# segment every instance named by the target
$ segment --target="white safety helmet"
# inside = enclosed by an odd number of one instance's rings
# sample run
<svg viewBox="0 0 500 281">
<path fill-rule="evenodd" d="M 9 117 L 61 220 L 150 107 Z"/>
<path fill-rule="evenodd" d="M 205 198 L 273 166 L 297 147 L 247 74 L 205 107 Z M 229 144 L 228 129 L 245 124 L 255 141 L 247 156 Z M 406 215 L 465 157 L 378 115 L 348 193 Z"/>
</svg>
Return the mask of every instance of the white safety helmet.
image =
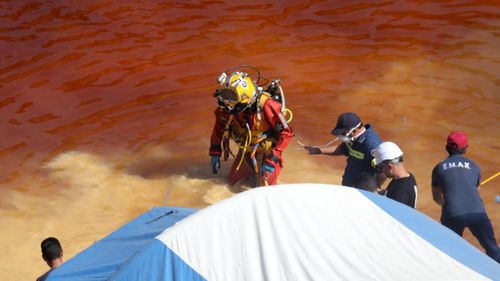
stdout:
<svg viewBox="0 0 500 281">
<path fill-rule="evenodd" d="M 389 141 L 380 144 L 376 149 L 372 150 L 372 154 L 375 158 L 375 165 L 377 166 L 383 162 L 383 161 L 399 159 L 403 154 L 402 150 L 394 143 Z"/>
</svg>

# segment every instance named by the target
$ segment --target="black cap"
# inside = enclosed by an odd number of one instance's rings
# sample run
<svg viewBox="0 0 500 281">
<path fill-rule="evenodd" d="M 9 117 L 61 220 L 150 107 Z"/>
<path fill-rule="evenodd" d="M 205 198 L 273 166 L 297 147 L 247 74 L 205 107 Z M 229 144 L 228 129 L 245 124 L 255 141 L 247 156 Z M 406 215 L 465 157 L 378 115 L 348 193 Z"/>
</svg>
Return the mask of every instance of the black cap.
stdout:
<svg viewBox="0 0 500 281">
<path fill-rule="evenodd" d="M 346 112 L 341 114 L 338 118 L 337 123 L 335 127 L 331 132 L 332 135 L 339 135 L 355 127 L 361 123 L 361 120 L 358 115 L 352 112 Z"/>
</svg>

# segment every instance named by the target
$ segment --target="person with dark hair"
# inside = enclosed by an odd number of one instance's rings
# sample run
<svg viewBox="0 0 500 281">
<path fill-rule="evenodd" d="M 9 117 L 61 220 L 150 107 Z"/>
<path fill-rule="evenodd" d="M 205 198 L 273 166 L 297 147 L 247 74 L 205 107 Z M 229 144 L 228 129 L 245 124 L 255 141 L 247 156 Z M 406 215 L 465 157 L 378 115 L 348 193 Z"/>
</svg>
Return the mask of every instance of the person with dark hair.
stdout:
<svg viewBox="0 0 500 281">
<path fill-rule="evenodd" d="M 46 279 L 53 270 L 63 264 L 63 250 L 60 243 L 58 239 L 53 237 L 45 238 L 41 243 L 42 257 L 47 264 L 51 269 L 41 276 L 37 278 L 37 281 L 45 281 Z"/>
<path fill-rule="evenodd" d="M 454 131 L 448 136 L 446 147 L 449 157 L 445 159 L 435 166 L 432 172 L 432 191 L 433 199 L 438 205 L 442 206 L 441 219 L 441 223 L 462 237 L 465 228 L 467 227 L 476 238 L 485 250 L 488 256 L 500 263 L 500 249 L 496 241 L 493 228 L 479 193 L 480 179 L 481 175 L 479 166 L 473 161 L 464 156 L 468 147 L 468 139 L 464 132 L 458 131 Z"/>
<path fill-rule="evenodd" d="M 303 146 L 310 154 L 327 154 L 336 156 L 341 155 L 347 156 L 347 162 L 342 179 L 342 185 L 347 186 L 354 186 L 354 180 L 360 174 L 365 172 L 376 175 L 377 185 L 380 187 L 385 180 L 384 174 L 378 173 L 372 162 L 373 158 L 371 151 L 377 147 L 381 143 L 381 139 L 370 124 L 364 125 L 358 115 L 352 112 L 345 112 L 338 117 L 336 126 L 330 133 L 340 139 L 342 143 L 338 145 L 329 147 L 307 146 Z"/>
<path fill-rule="evenodd" d="M 352 187 L 360 189 L 371 192 L 376 193 L 378 188 L 376 177 L 375 175 L 367 172 L 363 172 L 358 175 L 354 180 L 353 185 Z"/>
<path fill-rule="evenodd" d="M 395 143 L 387 141 L 380 144 L 373 152 L 375 159 L 375 163 L 378 169 L 387 177 L 392 179 L 391 181 L 385 190 L 384 195 L 389 198 L 409 206 L 409 207 L 416 208 L 418 193 L 417 183 L 413 175 L 407 171 L 403 163 L 403 151 Z"/>
</svg>

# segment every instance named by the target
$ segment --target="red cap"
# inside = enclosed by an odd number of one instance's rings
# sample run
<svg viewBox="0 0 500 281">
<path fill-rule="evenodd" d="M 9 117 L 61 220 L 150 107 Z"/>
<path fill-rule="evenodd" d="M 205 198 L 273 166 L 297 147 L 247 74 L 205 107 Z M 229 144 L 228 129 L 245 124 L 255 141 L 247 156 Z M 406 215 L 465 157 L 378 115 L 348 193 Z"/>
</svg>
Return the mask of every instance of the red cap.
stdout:
<svg viewBox="0 0 500 281">
<path fill-rule="evenodd" d="M 447 139 L 447 145 L 458 149 L 461 149 L 468 146 L 468 139 L 464 132 L 458 131 L 454 131 L 452 132 L 451 132 Z"/>
</svg>

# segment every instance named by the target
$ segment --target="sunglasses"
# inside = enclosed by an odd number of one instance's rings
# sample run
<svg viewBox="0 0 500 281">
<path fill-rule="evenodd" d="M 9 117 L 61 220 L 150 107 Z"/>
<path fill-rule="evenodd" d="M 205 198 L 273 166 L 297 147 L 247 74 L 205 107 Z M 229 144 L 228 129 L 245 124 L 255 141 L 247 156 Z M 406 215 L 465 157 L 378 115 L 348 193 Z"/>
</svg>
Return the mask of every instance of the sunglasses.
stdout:
<svg viewBox="0 0 500 281">
<path fill-rule="evenodd" d="M 379 173 L 382 172 L 383 167 L 386 166 L 390 166 L 388 165 L 394 161 L 391 160 L 385 160 L 383 161 L 377 165 L 376 164 L 375 168 Z"/>
<path fill-rule="evenodd" d="M 352 135 L 354 131 L 355 130 L 361 126 L 361 123 L 359 123 L 359 124 L 349 130 L 342 133 L 341 135 L 348 137 Z"/>
</svg>

